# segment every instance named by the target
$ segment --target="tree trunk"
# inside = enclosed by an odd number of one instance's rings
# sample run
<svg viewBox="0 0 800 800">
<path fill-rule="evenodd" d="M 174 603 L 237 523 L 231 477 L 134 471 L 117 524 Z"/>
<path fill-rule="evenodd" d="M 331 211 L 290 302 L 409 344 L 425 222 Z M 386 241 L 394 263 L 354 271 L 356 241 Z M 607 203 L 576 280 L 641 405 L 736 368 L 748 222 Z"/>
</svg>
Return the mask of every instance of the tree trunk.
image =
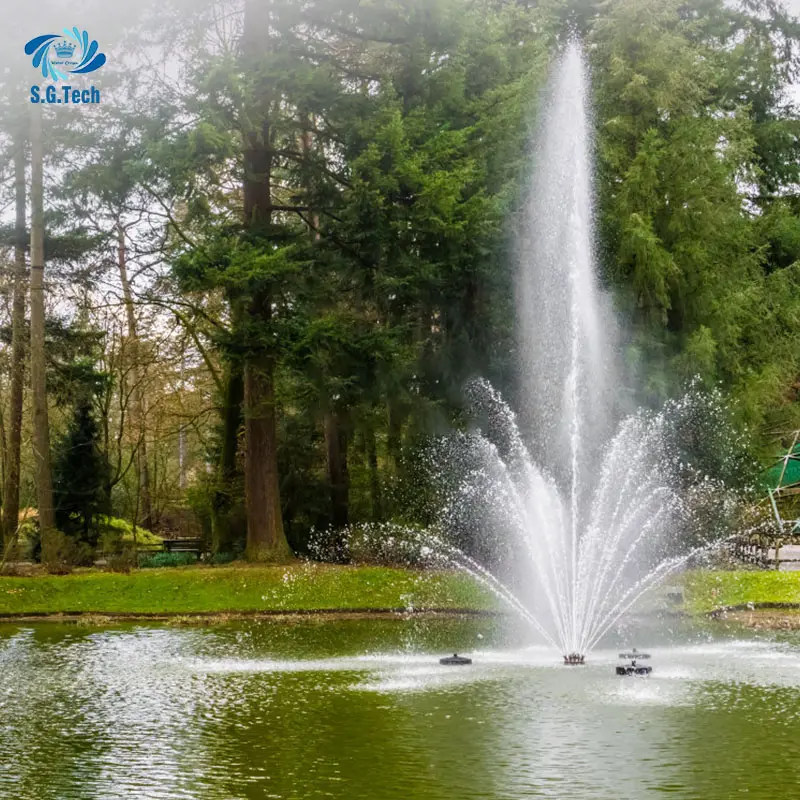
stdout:
<svg viewBox="0 0 800 800">
<path fill-rule="evenodd" d="M 142 376 L 140 368 L 140 345 L 133 298 L 127 271 L 127 252 L 124 227 L 118 220 L 117 225 L 118 247 L 118 265 L 127 317 L 128 339 L 128 353 L 131 360 L 130 373 L 134 385 L 131 397 L 132 405 L 132 423 L 137 435 L 137 456 L 141 517 L 141 526 L 146 529 L 151 529 L 153 525 L 151 490 L 146 437 L 146 402 L 142 386 Z"/>
<path fill-rule="evenodd" d="M 348 440 L 346 431 L 342 425 L 339 416 L 334 412 L 328 411 L 325 416 L 324 427 L 332 508 L 332 520 L 335 528 L 345 528 L 349 522 L 349 477 L 347 456 L 348 452 Z"/>
<path fill-rule="evenodd" d="M 8 459 L 4 492 L 3 519 L 3 530 L 7 544 L 14 536 L 18 526 L 20 486 L 20 469 L 25 361 L 25 314 L 27 277 L 26 272 L 26 221 L 25 148 L 26 136 L 20 131 L 14 154 L 16 213 L 15 260 L 12 317 L 11 379 L 9 407 Z"/>
<path fill-rule="evenodd" d="M 257 341 L 252 343 L 245 360 L 244 375 L 246 452 L 245 461 L 245 489 L 247 520 L 247 558 L 260 561 L 285 559 L 290 554 L 282 522 L 278 474 L 274 387 L 274 357 L 270 345 Z M 271 87 L 268 78 L 262 78 L 254 90 L 249 126 L 244 132 L 244 224 L 255 236 L 268 234 L 272 219 L 271 184 L 273 161 L 269 115 Z M 243 50 L 247 68 L 257 75 L 263 72 L 262 57 L 269 45 L 272 3 L 264 0 L 246 0 L 243 28 Z M 257 326 L 268 326 L 272 315 L 270 293 L 266 288 L 256 286 L 249 312 Z"/>
<path fill-rule="evenodd" d="M 244 399 L 244 382 L 241 368 L 236 362 L 229 362 L 226 372 L 222 414 L 222 447 L 220 455 L 218 485 L 212 501 L 212 548 L 215 553 L 224 552 L 231 552 L 236 541 L 244 531 L 236 529 L 233 518 L 234 502 L 234 495 L 238 473 L 237 462 L 238 438 L 242 420 L 242 410 Z"/>
<path fill-rule="evenodd" d="M 188 469 L 187 460 L 187 445 L 186 426 L 182 423 L 179 428 L 178 437 L 179 484 L 179 488 L 182 493 L 187 489 L 187 473 Z M 185 372 L 186 364 L 185 345 L 182 344 L 181 352 L 180 375 L 180 391 L 182 397 L 185 391 Z"/>
<path fill-rule="evenodd" d="M 277 458 L 277 437 L 274 402 L 273 365 L 269 355 L 258 359 L 251 357 L 246 364 L 244 381 L 247 448 L 245 462 L 245 487 L 247 511 L 247 558 L 252 561 L 283 560 L 289 556 L 289 548 L 284 533 L 280 503 Z"/>
<path fill-rule="evenodd" d="M 5 419 L 5 410 L 0 404 L 0 486 L 5 487 L 8 471 L 8 444 Z M 0 545 L 3 541 L 2 530 L 0 530 Z M 2 494 L 0 494 L 0 506 L 3 506 L 2 499 Z"/>
<path fill-rule="evenodd" d="M 370 485 L 372 505 L 372 511 L 373 521 L 381 521 L 383 518 L 383 505 L 381 481 L 380 476 L 376 438 L 374 429 L 370 426 L 365 433 L 366 449 L 370 475 Z"/>
<path fill-rule="evenodd" d="M 403 412 L 397 403 L 390 400 L 388 404 L 388 419 L 387 448 L 393 475 L 399 474 L 402 451 L 402 430 L 404 418 Z"/>
<path fill-rule="evenodd" d="M 31 276 L 30 282 L 31 330 L 30 356 L 33 403 L 33 451 L 37 485 L 38 507 L 42 546 L 42 560 L 46 562 L 57 557 L 53 535 L 56 527 L 54 512 L 46 380 L 45 343 L 44 263 L 43 149 L 41 106 L 32 104 L 31 145 Z"/>
</svg>

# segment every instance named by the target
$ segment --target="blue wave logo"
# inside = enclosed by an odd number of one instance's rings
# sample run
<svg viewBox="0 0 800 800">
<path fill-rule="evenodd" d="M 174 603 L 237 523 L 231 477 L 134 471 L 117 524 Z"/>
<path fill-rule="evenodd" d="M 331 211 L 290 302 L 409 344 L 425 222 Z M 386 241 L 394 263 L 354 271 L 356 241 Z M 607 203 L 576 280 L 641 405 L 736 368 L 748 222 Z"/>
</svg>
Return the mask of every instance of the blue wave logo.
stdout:
<svg viewBox="0 0 800 800">
<path fill-rule="evenodd" d="M 71 31 L 65 28 L 63 37 L 56 34 L 47 34 L 36 37 L 27 42 L 24 49 L 26 55 L 33 56 L 32 61 L 34 68 L 41 69 L 43 77 L 55 81 L 66 80 L 69 75 L 77 75 L 90 73 L 96 71 L 106 63 L 106 57 L 99 49 L 98 41 L 89 39 L 88 31 L 74 27 Z"/>
</svg>

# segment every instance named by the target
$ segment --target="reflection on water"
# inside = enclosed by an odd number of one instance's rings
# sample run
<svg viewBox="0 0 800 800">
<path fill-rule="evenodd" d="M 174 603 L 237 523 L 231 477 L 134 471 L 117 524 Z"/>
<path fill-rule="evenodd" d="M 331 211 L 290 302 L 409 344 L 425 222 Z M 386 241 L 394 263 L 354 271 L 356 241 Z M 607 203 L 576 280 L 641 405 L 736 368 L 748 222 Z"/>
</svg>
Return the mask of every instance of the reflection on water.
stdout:
<svg viewBox="0 0 800 800">
<path fill-rule="evenodd" d="M 53 798 L 371 798 L 582 798 L 618 800 L 667 793 L 679 798 L 792 798 L 800 791 L 800 638 L 761 639 L 717 631 L 715 639 L 684 632 L 652 644 L 655 672 L 651 678 L 617 678 L 613 673 L 617 649 L 596 651 L 587 667 L 564 669 L 546 650 L 501 644 L 488 621 L 415 619 L 236 624 L 217 628 L 0 626 L 0 797 L 18 800 Z M 474 653 L 475 665 L 465 668 L 439 667 L 438 656 L 456 649 Z"/>
</svg>

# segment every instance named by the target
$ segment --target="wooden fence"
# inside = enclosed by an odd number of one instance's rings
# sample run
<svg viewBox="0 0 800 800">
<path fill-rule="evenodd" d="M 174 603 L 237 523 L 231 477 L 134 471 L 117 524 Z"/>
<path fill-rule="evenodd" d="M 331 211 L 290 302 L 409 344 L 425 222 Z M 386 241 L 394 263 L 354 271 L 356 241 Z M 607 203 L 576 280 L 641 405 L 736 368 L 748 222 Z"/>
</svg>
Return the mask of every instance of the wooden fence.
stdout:
<svg viewBox="0 0 800 800">
<path fill-rule="evenodd" d="M 732 549 L 734 556 L 745 563 L 750 563 L 768 569 L 781 569 L 781 565 L 800 564 L 800 532 L 796 531 L 796 522 L 784 522 L 780 528 L 776 523 L 774 530 L 761 532 L 742 537 L 736 540 Z"/>
</svg>

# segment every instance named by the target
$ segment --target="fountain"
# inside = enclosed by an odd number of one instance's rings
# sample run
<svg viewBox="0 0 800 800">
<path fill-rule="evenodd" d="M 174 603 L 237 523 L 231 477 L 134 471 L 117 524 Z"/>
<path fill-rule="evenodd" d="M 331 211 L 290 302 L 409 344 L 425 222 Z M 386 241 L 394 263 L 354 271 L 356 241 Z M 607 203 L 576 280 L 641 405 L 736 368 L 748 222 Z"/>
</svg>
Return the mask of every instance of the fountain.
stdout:
<svg viewBox="0 0 800 800">
<path fill-rule="evenodd" d="M 658 413 L 632 409 L 621 389 L 615 321 L 610 299 L 600 286 L 593 253 L 592 156 L 586 69 L 579 44 L 572 41 L 561 54 L 543 111 L 517 256 L 518 368 L 522 413 L 518 416 L 488 382 L 476 379 L 467 388 L 475 418 L 481 420 L 481 428 L 439 439 L 430 454 L 430 477 L 437 490 L 441 533 L 375 525 L 371 533 L 380 553 L 405 556 L 410 564 L 464 569 L 526 622 L 572 666 L 585 664 L 586 654 L 645 593 L 684 564 L 694 554 L 720 544 L 674 535 L 692 525 L 694 499 L 713 483 L 684 460 L 673 442 L 675 426 L 694 412 L 695 396 L 669 402 Z M 371 535 L 362 525 L 357 536 Z"/>
<path fill-rule="evenodd" d="M 658 413 L 631 410 L 627 406 L 617 365 L 616 328 L 609 296 L 600 287 L 593 250 L 592 155 L 587 73 L 579 43 L 572 41 L 560 56 L 544 109 L 533 160 L 534 168 L 518 248 L 517 300 L 519 385 L 522 410 L 517 416 L 488 382 L 474 381 L 468 389 L 476 416 L 483 420 L 483 429 L 453 437 L 439 449 L 444 461 L 461 472 L 455 486 L 443 493 L 443 527 L 456 531 L 479 530 L 486 558 L 469 557 L 441 539 L 427 539 L 430 551 L 474 575 L 531 624 L 544 640 L 563 654 L 565 665 L 583 664 L 587 652 L 644 593 L 683 564 L 691 552 L 675 547 L 675 531 L 692 516 L 685 492 L 688 467 L 670 446 L 670 421 L 680 413 L 681 400 L 670 404 Z"/>
<path fill-rule="evenodd" d="M 623 420 L 615 434 L 598 456 L 597 473 L 587 486 L 562 483 L 535 460 L 525 445 L 514 414 L 487 382 L 476 382 L 470 386 L 473 402 L 486 416 L 488 432 L 473 432 L 452 438 L 442 452 L 452 467 L 460 471 L 455 487 L 444 494 L 443 526 L 457 532 L 477 528 L 489 536 L 487 557 L 480 560 L 428 532 L 422 552 L 431 564 L 456 566 L 470 573 L 528 622 L 548 644 L 559 650 L 568 666 L 583 664 L 587 652 L 641 596 L 681 566 L 689 556 L 707 547 L 681 548 L 671 535 L 692 519 L 691 505 L 678 489 L 681 465 L 675 464 L 669 445 L 671 404 L 657 414 L 638 412 Z M 493 554 L 496 563 L 486 567 Z"/>
</svg>

